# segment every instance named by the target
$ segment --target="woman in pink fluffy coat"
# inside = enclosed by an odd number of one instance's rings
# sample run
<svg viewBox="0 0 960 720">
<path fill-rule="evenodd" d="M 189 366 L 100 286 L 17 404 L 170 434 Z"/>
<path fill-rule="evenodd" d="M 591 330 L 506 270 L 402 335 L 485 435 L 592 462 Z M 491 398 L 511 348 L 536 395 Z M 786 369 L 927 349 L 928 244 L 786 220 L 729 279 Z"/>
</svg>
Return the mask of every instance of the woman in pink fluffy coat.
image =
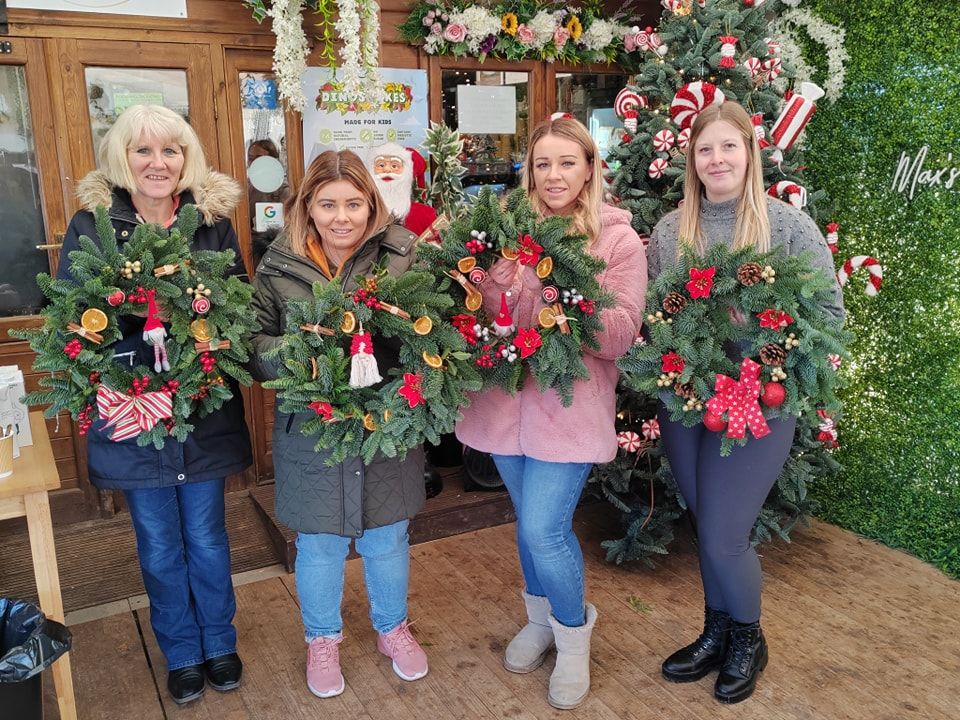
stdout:
<svg viewBox="0 0 960 720">
<path fill-rule="evenodd" d="M 503 665 L 512 672 L 527 673 L 539 667 L 552 647 L 557 647 L 556 665 L 550 679 L 548 701 L 556 708 L 569 709 L 581 704 L 589 690 L 590 637 L 598 613 L 585 599 L 583 556 L 572 526 L 572 516 L 593 463 L 609 463 L 616 455 L 615 392 L 618 375 L 615 360 L 628 349 L 640 331 L 646 284 L 646 262 L 643 244 L 630 225 L 630 213 L 603 203 L 603 183 L 597 146 L 584 126 L 569 115 L 556 115 L 533 130 L 524 167 L 523 184 L 541 216 L 560 215 L 571 217 L 571 231 L 587 235 L 589 252 L 607 263 L 598 281 L 615 297 L 615 306 L 603 311 L 599 353 L 584 348 L 584 360 L 590 379 L 575 382 L 572 404 L 565 408 L 555 390 L 541 392 L 531 380 L 514 396 L 494 388 L 477 395 L 457 426 L 456 435 L 466 445 L 491 454 L 513 502 L 517 519 L 517 544 L 525 588 L 522 594 L 529 622 L 508 644 Z M 481 288 L 486 309 L 494 316 L 505 293 L 512 317 L 519 326 L 537 327 L 537 312 L 545 305 L 541 298 L 542 284 L 533 268 L 503 258 L 492 266 Z"/>
</svg>

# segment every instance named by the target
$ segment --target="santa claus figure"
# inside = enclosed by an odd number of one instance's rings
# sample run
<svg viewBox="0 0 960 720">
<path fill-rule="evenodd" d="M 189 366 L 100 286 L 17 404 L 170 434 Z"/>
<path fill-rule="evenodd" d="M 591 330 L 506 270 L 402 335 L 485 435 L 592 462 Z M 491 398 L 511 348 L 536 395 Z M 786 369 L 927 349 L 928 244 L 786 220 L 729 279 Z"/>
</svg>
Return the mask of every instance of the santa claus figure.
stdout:
<svg viewBox="0 0 960 720">
<path fill-rule="evenodd" d="M 416 150 L 405 148 L 395 143 L 386 143 L 374 149 L 370 157 L 372 164 L 369 168 L 376 185 L 388 208 L 399 223 L 419 237 L 437 218 L 436 212 L 432 207 L 412 200 L 412 190 L 415 179 L 419 189 L 425 188 L 426 161 Z"/>
</svg>

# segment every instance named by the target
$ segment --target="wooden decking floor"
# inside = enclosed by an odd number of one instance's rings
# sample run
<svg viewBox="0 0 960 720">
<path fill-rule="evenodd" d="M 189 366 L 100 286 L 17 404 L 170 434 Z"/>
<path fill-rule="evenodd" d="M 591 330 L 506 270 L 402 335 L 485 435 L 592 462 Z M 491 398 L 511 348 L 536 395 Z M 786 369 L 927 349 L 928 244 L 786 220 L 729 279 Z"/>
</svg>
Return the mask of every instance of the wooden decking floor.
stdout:
<svg viewBox="0 0 960 720">
<path fill-rule="evenodd" d="M 712 699 L 712 678 L 685 685 L 668 684 L 658 674 L 661 658 L 696 635 L 703 613 L 694 547 L 683 541 L 652 570 L 637 564 L 621 568 L 604 563 L 599 541 L 608 536 L 605 506 L 579 509 L 576 524 L 584 549 L 589 597 L 600 613 L 593 644 L 592 693 L 578 710 L 562 713 L 551 708 L 545 700 L 552 655 L 541 669 L 527 675 L 508 674 L 501 666 L 502 649 L 521 624 L 520 576 L 514 548 L 512 523 L 413 546 L 409 611 L 418 637 L 430 656 L 431 672 L 423 680 L 408 684 L 394 676 L 386 659 L 377 653 L 367 613 L 360 560 L 349 560 L 343 609 L 345 637 L 340 653 L 348 688 L 342 696 L 322 701 L 310 695 L 303 681 L 305 654 L 293 575 L 286 574 L 237 587 L 239 650 L 246 664 L 242 688 L 222 695 L 208 689 L 203 699 L 179 709 L 165 693 L 165 667 L 149 629 L 149 610 L 144 607 L 74 626 L 73 669 L 81 718 L 93 720 L 226 719 L 232 720 L 509 718 L 520 720 L 563 718 L 659 720 L 870 720 L 947 719 L 960 717 L 960 585 L 913 558 L 820 522 L 795 533 L 793 544 L 764 547 L 764 626 L 771 648 L 771 661 L 753 698 L 736 706 L 721 706 Z"/>
</svg>

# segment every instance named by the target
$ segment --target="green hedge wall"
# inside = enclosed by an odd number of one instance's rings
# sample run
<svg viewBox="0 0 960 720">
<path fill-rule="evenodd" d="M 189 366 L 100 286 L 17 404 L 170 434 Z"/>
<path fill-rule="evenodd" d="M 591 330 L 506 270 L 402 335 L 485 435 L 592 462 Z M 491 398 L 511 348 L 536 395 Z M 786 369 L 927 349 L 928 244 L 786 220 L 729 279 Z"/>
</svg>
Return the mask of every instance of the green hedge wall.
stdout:
<svg viewBox="0 0 960 720">
<path fill-rule="evenodd" d="M 801 6 L 844 28 L 850 60 L 844 94 L 836 104 L 821 106 L 807 130 L 810 177 L 836 201 L 835 219 L 841 223 L 839 261 L 856 254 L 874 255 L 884 266 L 884 285 L 876 299 L 863 294 L 865 275 L 855 273 L 845 293 L 850 326 L 858 337 L 845 370 L 852 383 L 846 393 L 838 456 L 845 469 L 839 478 L 816 489 L 822 517 L 890 545 L 907 550 L 960 578 L 960 252 L 960 56 L 956 45 L 960 32 L 960 4 L 895 0 L 814 0 Z M 922 174 L 910 198 L 912 178 L 902 193 L 893 186 L 902 152 L 912 163 L 925 145 L 929 148 L 922 170 L 947 168 L 938 185 L 925 185 Z M 954 169 L 954 187 L 945 187 Z M 815 47 L 809 59 L 818 61 Z"/>
</svg>

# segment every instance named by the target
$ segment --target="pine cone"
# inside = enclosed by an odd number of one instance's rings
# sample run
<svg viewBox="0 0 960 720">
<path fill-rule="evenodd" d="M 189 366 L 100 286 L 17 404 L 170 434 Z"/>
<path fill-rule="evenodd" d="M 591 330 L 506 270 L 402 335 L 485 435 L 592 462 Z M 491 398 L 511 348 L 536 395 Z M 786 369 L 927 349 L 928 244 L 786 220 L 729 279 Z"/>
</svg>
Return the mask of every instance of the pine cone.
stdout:
<svg viewBox="0 0 960 720">
<path fill-rule="evenodd" d="M 680 384 L 675 384 L 674 389 L 675 394 L 687 400 L 691 400 L 696 398 L 696 393 L 692 382 Z"/>
<path fill-rule="evenodd" d="M 767 343 L 759 350 L 759 356 L 763 363 L 770 366 L 782 366 L 786 359 L 787 351 L 779 345 L 774 343 Z"/>
<path fill-rule="evenodd" d="M 671 314 L 678 314 L 686 307 L 687 301 L 685 297 L 679 293 L 675 292 L 669 292 L 663 301 L 662 306 L 665 311 Z"/>
<path fill-rule="evenodd" d="M 740 283 L 745 286 L 751 286 L 761 282 L 763 269 L 758 263 L 750 262 L 740 266 L 737 271 L 737 278 Z"/>
</svg>

